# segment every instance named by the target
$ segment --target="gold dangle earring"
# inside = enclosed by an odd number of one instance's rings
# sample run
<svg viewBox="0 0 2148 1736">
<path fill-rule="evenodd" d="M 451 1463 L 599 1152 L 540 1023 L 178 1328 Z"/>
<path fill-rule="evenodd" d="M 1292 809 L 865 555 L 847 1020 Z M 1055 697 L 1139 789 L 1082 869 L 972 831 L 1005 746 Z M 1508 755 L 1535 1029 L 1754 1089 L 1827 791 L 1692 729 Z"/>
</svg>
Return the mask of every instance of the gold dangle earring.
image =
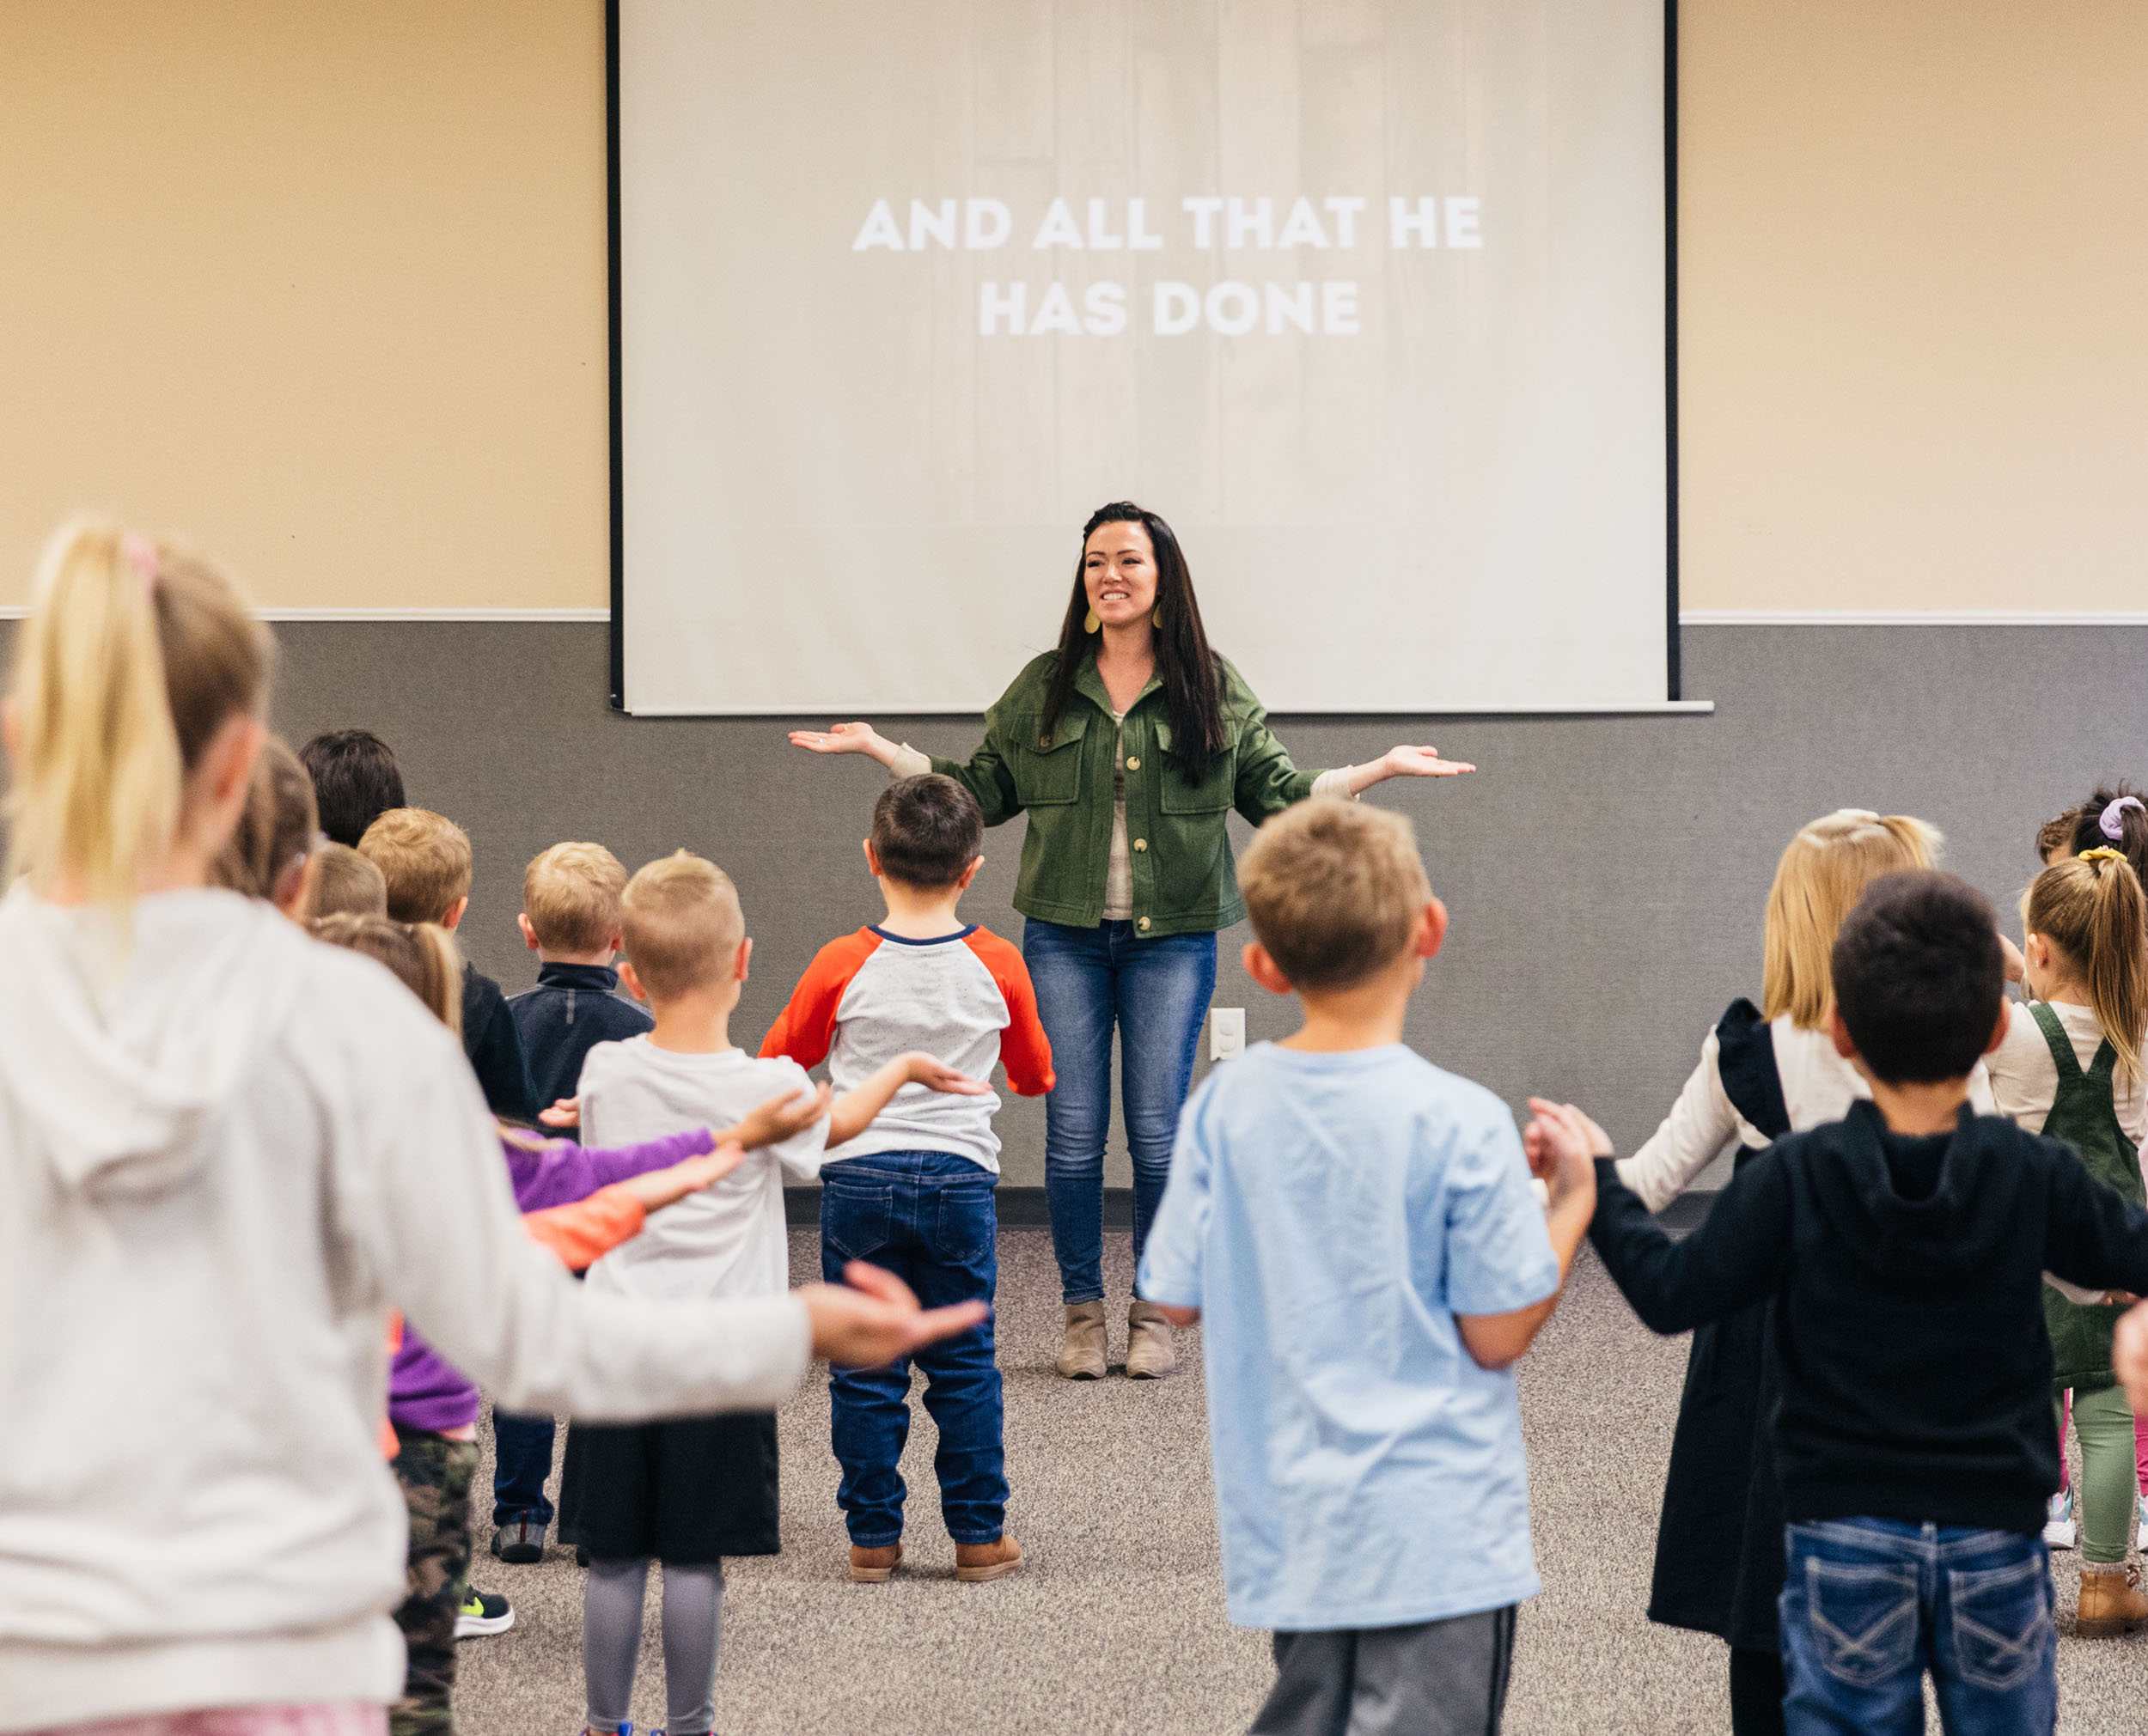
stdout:
<svg viewBox="0 0 2148 1736">
<path fill-rule="evenodd" d="M 1083 629 L 1085 633 L 1093 635 L 1098 632 L 1101 625 L 1100 618 L 1092 606 L 1086 612 L 1083 622 Z"/>
<path fill-rule="evenodd" d="M 1163 612 L 1159 605 L 1152 612 L 1152 626 L 1160 630 L 1164 624 Z"/>
</svg>

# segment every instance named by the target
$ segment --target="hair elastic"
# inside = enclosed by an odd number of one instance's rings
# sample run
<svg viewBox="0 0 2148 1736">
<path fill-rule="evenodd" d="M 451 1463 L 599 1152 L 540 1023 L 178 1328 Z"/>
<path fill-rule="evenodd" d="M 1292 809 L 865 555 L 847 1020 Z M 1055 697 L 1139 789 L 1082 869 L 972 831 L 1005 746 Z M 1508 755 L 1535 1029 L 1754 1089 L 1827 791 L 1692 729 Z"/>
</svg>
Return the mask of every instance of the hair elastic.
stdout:
<svg viewBox="0 0 2148 1736">
<path fill-rule="evenodd" d="M 2099 829 L 2105 837 L 2116 840 L 2121 838 L 2123 832 L 2123 813 L 2127 808 L 2148 811 L 2148 807 L 2139 798 L 2129 795 L 2116 798 L 2103 808 L 2098 822 Z"/>
<path fill-rule="evenodd" d="M 2081 853 L 2075 860 L 2084 862 L 2090 862 L 2104 861 L 2121 862 L 2126 859 L 2121 851 L 2108 847 L 2098 846 Z"/>
<path fill-rule="evenodd" d="M 154 587 L 157 576 L 157 554 L 149 539 L 136 533 L 125 533 L 121 539 L 121 552 L 145 587 Z"/>
</svg>

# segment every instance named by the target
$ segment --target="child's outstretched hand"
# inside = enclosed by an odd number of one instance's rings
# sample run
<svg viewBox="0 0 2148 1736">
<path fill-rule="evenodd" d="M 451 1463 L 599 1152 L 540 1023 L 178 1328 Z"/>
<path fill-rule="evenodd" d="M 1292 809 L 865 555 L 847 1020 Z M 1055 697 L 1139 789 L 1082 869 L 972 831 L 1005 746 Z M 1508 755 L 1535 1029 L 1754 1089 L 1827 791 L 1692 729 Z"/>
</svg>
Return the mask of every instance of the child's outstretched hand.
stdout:
<svg viewBox="0 0 2148 1736">
<path fill-rule="evenodd" d="M 539 1124 L 549 1128 L 569 1130 L 578 1128 L 579 1118 L 578 1097 L 558 1099 L 550 1106 L 540 1111 L 538 1116 Z"/>
<path fill-rule="evenodd" d="M 645 1173 L 614 1185 L 638 1200 L 646 1211 L 654 1211 L 715 1184 L 734 1171 L 743 1161 L 747 1148 L 735 1138 L 728 1138 L 713 1151 L 686 1160 L 663 1169 Z"/>
<path fill-rule="evenodd" d="M 987 1083 L 975 1080 L 941 1063 L 928 1054 L 918 1051 L 904 1056 L 906 1082 L 923 1085 L 936 1091 L 960 1094 L 987 1094 L 991 1087 Z"/>
<path fill-rule="evenodd" d="M 760 1104 L 729 1130 L 717 1134 L 720 1140 L 736 1142 L 748 1149 L 778 1143 L 802 1132 L 827 1114 L 833 1090 L 825 1081 L 815 1087 L 771 1098 Z"/>
<path fill-rule="evenodd" d="M 843 1367 L 881 1367 L 925 1345 L 968 1331 L 989 1317 L 988 1304 L 976 1300 L 928 1311 L 921 1309 L 912 1290 L 891 1273 L 864 1262 L 852 1261 L 844 1268 L 845 1284 L 810 1284 L 799 1290 L 811 1323 L 813 1355 Z"/>
<path fill-rule="evenodd" d="M 1605 1132 L 1577 1106 L 1533 1097 L 1529 1100 L 1535 1118 L 1523 1132 L 1524 1149 L 1532 1173 L 1545 1181 L 1553 1205 L 1585 1190 L 1592 1197 L 1595 1191 L 1594 1158 L 1612 1155 L 1614 1148 Z"/>
</svg>

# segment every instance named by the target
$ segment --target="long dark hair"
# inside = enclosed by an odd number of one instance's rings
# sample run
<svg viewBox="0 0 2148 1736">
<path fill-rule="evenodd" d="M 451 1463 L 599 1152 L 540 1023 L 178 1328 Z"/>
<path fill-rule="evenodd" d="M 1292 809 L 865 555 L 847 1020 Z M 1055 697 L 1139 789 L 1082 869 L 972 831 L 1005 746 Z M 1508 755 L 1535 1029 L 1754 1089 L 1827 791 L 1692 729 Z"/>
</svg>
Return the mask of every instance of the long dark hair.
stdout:
<svg viewBox="0 0 2148 1736">
<path fill-rule="evenodd" d="M 2094 847 L 2116 847 L 2139 876 L 2148 880 L 2148 809 L 2140 805 L 2143 792 L 2122 779 L 2111 785 L 2100 784 L 2076 812 L 2070 847 L 2076 856 Z M 2101 820 L 2114 803 L 2132 797 L 2134 805 L 2121 809 L 2112 822 L 2120 828 L 2114 836 L 2102 830 Z"/>
<path fill-rule="evenodd" d="M 1175 533 L 1160 516 L 1131 503 L 1117 502 L 1101 508 L 1087 521 L 1043 716 L 1043 733 L 1048 740 L 1073 693 L 1074 680 L 1086 654 L 1101 642 L 1101 629 L 1092 634 L 1084 627 L 1089 607 L 1084 579 L 1087 539 L 1102 525 L 1121 522 L 1140 524 L 1151 541 L 1157 575 L 1156 607 L 1163 618 L 1154 632 L 1156 667 L 1172 723 L 1173 744 L 1169 758 L 1183 777 L 1198 779 L 1225 746 L 1217 660 L 1208 643 L 1187 562 Z"/>
</svg>

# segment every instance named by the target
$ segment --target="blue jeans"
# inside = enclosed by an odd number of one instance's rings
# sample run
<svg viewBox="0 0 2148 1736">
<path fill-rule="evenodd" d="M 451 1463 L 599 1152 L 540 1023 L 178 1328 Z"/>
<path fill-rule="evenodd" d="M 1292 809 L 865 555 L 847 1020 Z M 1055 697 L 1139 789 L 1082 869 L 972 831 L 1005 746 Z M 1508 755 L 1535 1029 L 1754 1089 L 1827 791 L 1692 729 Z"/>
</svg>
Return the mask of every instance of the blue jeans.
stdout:
<svg viewBox="0 0 2148 1736">
<path fill-rule="evenodd" d="M 1929 1670 L 1948 1736 L 2051 1736 L 2056 1717 L 2055 1644 L 2048 1553 L 2041 1538 L 2008 1532 L 1952 1528 L 1864 1518 L 1787 1526 L 1787 1575 L 1779 1605 L 1786 1686 L 1785 1727 L 1793 1735 L 1920 1733 L 1925 1729 L 1922 1676 Z"/>
<path fill-rule="evenodd" d="M 1112 1040 L 1114 1022 L 1120 1038 L 1122 1115 L 1133 1170 L 1133 1252 L 1136 1268 L 1166 1185 L 1177 1121 L 1189 1087 L 1199 1039 L 1214 989 L 1217 952 L 1213 932 L 1140 939 L 1129 922 L 1114 921 L 1087 929 L 1029 918 L 1025 923 L 1022 950 L 1034 987 L 1040 1020 L 1051 1042 L 1056 1086 L 1047 1099 L 1046 1198 L 1066 1305 L 1101 1300 L 1104 1153 L 1109 1128 Z"/>
<path fill-rule="evenodd" d="M 497 1527 L 526 1520 L 549 1527 L 553 1521 L 555 1509 L 543 1491 L 552 1465 L 556 1424 L 550 1416 L 513 1416 L 494 1410 L 496 1449 L 493 1524 Z"/>
<path fill-rule="evenodd" d="M 822 1169 L 822 1264 L 826 1279 L 839 1282 L 845 1262 L 862 1259 L 901 1277 L 927 1309 L 995 1295 L 997 1274 L 996 1177 L 967 1159 L 935 1151 L 883 1152 L 828 1164 Z M 1001 1537 L 1008 1489 L 1004 1474 L 1002 1385 L 991 1318 L 969 1332 L 919 1350 L 913 1359 L 928 1380 L 923 1400 L 938 1430 L 935 1464 L 944 1524 L 956 1544 L 990 1544 Z M 832 1440 L 842 1471 L 838 1495 L 852 1544 L 882 1548 L 900 1539 L 906 1488 L 899 1469 L 910 1425 L 911 1357 L 881 1368 L 832 1370 Z"/>
</svg>

